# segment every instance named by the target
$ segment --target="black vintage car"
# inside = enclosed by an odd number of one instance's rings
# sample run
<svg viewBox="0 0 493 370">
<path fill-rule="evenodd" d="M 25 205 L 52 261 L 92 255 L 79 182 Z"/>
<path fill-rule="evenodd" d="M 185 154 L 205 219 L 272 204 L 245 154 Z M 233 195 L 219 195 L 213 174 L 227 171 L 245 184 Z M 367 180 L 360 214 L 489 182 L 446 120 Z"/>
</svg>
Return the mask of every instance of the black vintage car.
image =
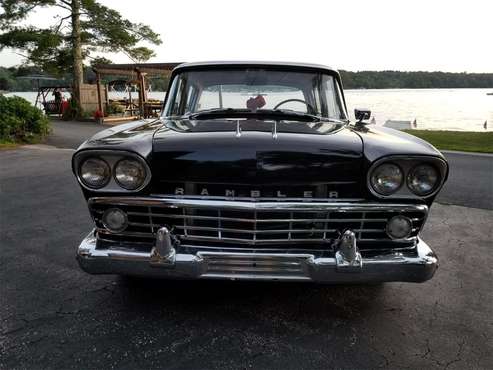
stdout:
<svg viewBox="0 0 493 370">
<path fill-rule="evenodd" d="M 419 236 L 433 200 L 447 178 L 448 165 L 441 153 L 428 143 L 404 133 L 364 123 L 371 116 L 369 111 L 357 110 L 354 124 L 349 121 L 340 76 L 336 70 L 318 65 L 257 62 L 213 62 L 183 64 L 174 69 L 161 117 L 156 120 L 130 123 L 103 131 L 82 144 L 73 157 L 73 169 L 88 203 L 95 227 L 78 247 L 77 258 L 83 270 L 95 274 L 117 274 L 189 279 L 246 279 L 325 282 L 372 282 L 395 281 L 421 282 L 431 278 L 437 267 L 437 256 Z"/>
</svg>

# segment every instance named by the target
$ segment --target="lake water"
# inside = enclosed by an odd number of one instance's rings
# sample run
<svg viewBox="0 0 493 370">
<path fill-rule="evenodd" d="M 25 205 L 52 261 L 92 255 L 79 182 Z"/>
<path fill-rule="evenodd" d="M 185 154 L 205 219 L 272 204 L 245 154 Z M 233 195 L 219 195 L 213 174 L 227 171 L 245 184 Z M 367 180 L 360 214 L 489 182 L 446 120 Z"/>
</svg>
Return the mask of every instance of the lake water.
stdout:
<svg viewBox="0 0 493 370">
<path fill-rule="evenodd" d="M 419 129 L 479 131 L 484 131 L 484 122 L 488 121 L 489 131 L 493 129 L 493 95 L 487 95 L 488 91 L 493 93 L 493 89 L 388 89 L 384 90 L 346 90 L 347 109 L 352 113 L 356 107 L 370 108 L 377 124 L 382 124 L 387 120 L 399 120 L 416 121 Z"/>
<path fill-rule="evenodd" d="M 484 122 L 488 121 L 488 131 L 493 131 L 493 96 L 486 93 L 493 93 L 493 89 L 398 89 L 372 90 L 345 90 L 346 100 L 352 120 L 354 108 L 367 108 L 371 110 L 377 125 L 382 125 L 388 120 L 399 120 L 412 121 L 417 120 L 417 129 L 474 131 L 484 131 Z M 5 95 L 18 95 L 33 103 L 36 98 L 36 92 L 21 92 L 19 93 L 10 93 Z M 164 100 L 165 92 L 151 92 L 148 97 Z M 110 97 L 117 98 L 123 98 L 125 94 L 110 93 Z"/>
</svg>

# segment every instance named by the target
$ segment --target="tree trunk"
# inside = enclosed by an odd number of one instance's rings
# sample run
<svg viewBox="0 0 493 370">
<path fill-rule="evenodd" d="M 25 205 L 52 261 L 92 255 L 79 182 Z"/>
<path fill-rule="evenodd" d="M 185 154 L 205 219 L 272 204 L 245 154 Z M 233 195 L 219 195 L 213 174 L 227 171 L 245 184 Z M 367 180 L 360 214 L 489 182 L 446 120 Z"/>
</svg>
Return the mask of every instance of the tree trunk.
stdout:
<svg viewBox="0 0 493 370">
<path fill-rule="evenodd" d="M 80 0 L 71 0 L 72 16 L 71 14 L 72 22 L 72 35 L 73 69 L 73 97 L 76 103 L 77 111 L 77 116 L 78 118 L 82 116 L 81 94 L 81 86 L 83 82 L 83 65 L 81 43 L 80 9 Z"/>
</svg>

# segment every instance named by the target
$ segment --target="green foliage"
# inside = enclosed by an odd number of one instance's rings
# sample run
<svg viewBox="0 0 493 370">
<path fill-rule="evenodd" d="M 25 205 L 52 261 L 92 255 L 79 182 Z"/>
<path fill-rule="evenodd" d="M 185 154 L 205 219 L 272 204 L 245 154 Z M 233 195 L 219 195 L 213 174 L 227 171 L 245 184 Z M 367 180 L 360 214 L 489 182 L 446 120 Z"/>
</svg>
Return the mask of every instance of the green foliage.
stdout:
<svg viewBox="0 0 493 370">
<path fill-rule="evenodd" d="M 125 108 L 121 105 L 113 102 L 114 103 L 109 104 L 109 105 L 107 108 L 107 114 L 122 114 L 125 112 Z"/>
<path fill-rule="evenodd" d="M 427 141 L 433 145 L 438 149 L 445 150 L 451 150 L 488 153 L 493 153 L 493 132 L 471 132 L 449 131 L 414 130 L 406 130 L 406 132 Z"/>
<path fill-rule="evenodd" d="M 367 71 L 353 72 L 341 70 L 340 72 L 343 83 L 345 89 L 374 89 L 407 88 L 493 88 L 493 73 L 457 73 L 435 72 L 411 72 L 389 71 Z"/>
<path fill-rule="evenodd" d="M 39 68 L 22 65 L 24 66 L 4 68 L 6 67 L 0 67 L 0 90 L 11 91 L 31 91 L 36 90 L 37 86 L 33 80 L 20 78 L 21 77 L 31 75 L 46 75 L 47 73 Z M 43 86 L 66 85 L 70 85 L 70 76 L 66 75 L 58 80 L 50 80 L 40 82 Z"/>
<path fill-rule="evenodd" d="M 101 49 L 105 51 L 114 52 L 122 51 L 135 61 L 144 61 L 155 55 L 151 49 L 136 45 L 142 41 L 146 41 L 156 45 L 161 44 L 160 36 L 149 27 L 139 23 L 133 23 L 128 20 L 123 18 L 118 12 L 103 5 L 94 0 L 82 0 L 81 4 L 87 15 L 87 19 L 81 22 L 82 28 L 90 34 L 87 41 L 89 48 Z"/>
<path fill-rule="evenodd" d="M 30 66 L 22 65 L 18 67 L 0 67 L 0 90 L 11 91 L 32 91 L 36 89 L 35 83 L 28 79 L 19 79 L 18 77 L 30 75 L 46 75 L 48 72 L 36 67 Z M 169 76 L 164 76 L 162 77 L 153 77 L 149 79 L 153 91 L 166 91 L 169 81 Z M 43 86 L 65 85 L 69 86 L 71 83 L 71 74 L 66 74 L 58 80 L 54 81 L 42 81 Z M 90 67 L 85 67 L 84 72 L 86 82 L 91 83 L 95 83 L 96 75 Z M 105 58 L 100 58 L 98 57 L 91 61 L 91 65 L 102 64 L 111 64 L 111 61 Z M 105 83 L 119 78 L 128 79 L 128 76 L 117 76 L 105 75 L 101 82 Z"/>
<path fill-rule="evenodd" d="M 165 77 L 153 78 L 149 80 L 149 82 L 151 85 L 153 91 L 167 91 L 169 82 L 169 77 Z"/>
<path fill-rule="evenodd" d="M 50 130 L 49 121 L 42 111 L 34 107 L 26 100 L 17 96 L 9 97 L 0 96 L 0 142 L 5 143 L 32 143 L 38 141 L 48 134 Z"/>
<path fill-rule="evenodd" d="M 92 111 L 83 111 L 81 115 L 81 118 L 88 120 L 94 118 L 95 111 L 94 113 L 94 111 L 90 112 Z"/>
<path fill-rule="evenodd" d="M 96 65 L 107 64 L 112 64 L 112 61 L 104 57 L 99 57 L 101 56 L 93 58 L 92 59 L 90 62 L 90 66 L 93 67 L 98 66 Z"/>
<path fill-rule="evenodd" d="M 73 69 L 72 42 L 72 5 L 75 1 L 80 4 L 80 15 L 82 50 L 83 59 L 90 58 L 93 52 L 123 52 L 135 61 L 144 61 L 155 55 L 152 50 L 138 44 L 145 42 L 157 45 L 161 43 L 160 36 L 147 26 L 139 23 L 134 23 L 122 17 L 120 13 L 101 4 L 97 0 L 0 0 L 0 5 L 4 12 L 0 14 L 0 51 L 4 48 L 13 48 L 21 51 L 30 63 L 40 66 L 44 70 L 53 74 L 63 75 Z M 55 13 L 52 24 L 44 28 L 26 24 L 26 18 L 39 8 L 52 8 Z"/>
<path fill-rule="evenodd" d="M 0 76 L 0 91 L 2 90 L 6 91 L 11 89 L 12 86 L 11 81 L 11 80 L 4 76 Z"/>
</svg>

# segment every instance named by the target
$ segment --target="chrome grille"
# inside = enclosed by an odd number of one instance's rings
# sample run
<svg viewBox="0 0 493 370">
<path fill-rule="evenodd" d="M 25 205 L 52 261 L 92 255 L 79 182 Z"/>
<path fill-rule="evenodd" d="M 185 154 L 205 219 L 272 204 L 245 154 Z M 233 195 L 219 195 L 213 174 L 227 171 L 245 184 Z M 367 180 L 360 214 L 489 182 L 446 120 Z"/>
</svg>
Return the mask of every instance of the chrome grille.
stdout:
<svg viewBox="0 0 493 370">
<path fill-rule="evenodd" d="M 150 198 L 92 198 L 89 203 L 91 212 L 99 232 L 109 238 L 126 237 L 152 241 L 158 228 L 164 226 L 170 229 L 183 245 L 206 245 L 210 243 L 225 245 L 267 246 L 306 245 L 326 245 L 332 243 L 346 229 L 350 228 L 355 232 L 360 242 L 391 241 L 385 231 L 387 220 L 398 214 L 404 214 L 413 220 L 413 236 L 417 235 L 425 219 L 427 210 L 427 206 L 370 204 L 328 203 L 254 202 L 218 201 Z M 123 233 L 113 234 L 104 228 L 100 220 L 105 209 L 116 206 L 127 212 L 129 225 Z"/>
</svg>

